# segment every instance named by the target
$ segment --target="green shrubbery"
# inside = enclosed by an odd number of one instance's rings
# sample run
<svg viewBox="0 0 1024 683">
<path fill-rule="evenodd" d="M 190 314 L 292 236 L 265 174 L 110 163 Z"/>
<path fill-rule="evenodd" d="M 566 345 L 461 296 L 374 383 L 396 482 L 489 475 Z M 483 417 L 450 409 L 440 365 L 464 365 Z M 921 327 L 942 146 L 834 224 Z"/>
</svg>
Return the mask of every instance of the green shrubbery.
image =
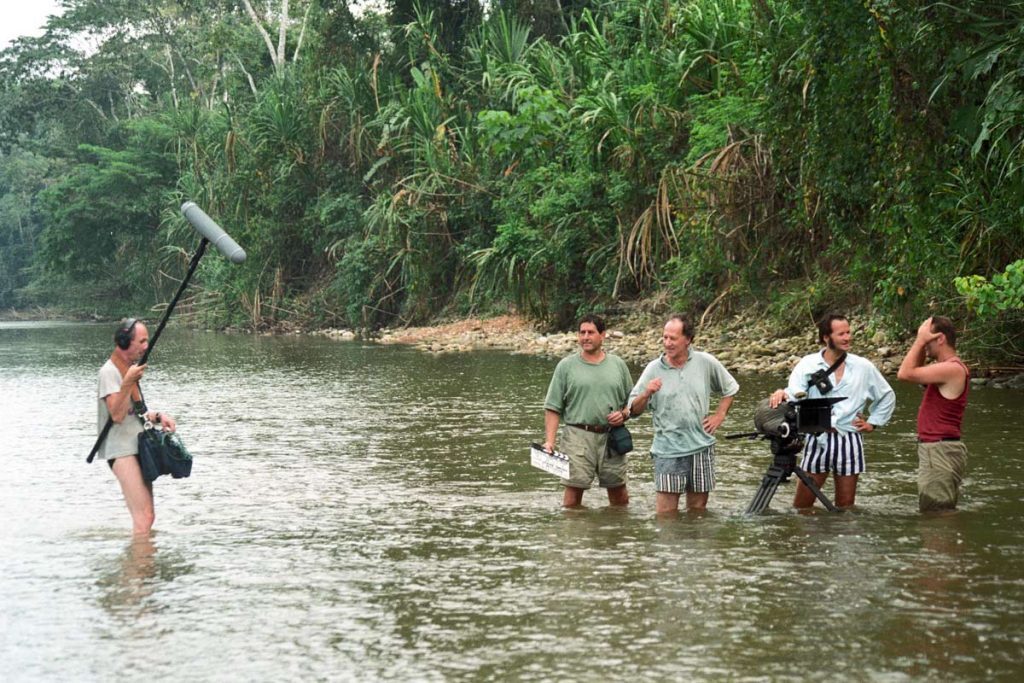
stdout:
<svg viewBox="0 0 1024 683">
<path fill-rule="evenodd" d="M 156 2 L 125 18 L 137 29 L 87 57 L 59 39 L 14 48 L 3 54 L 5 146 L 0 172 L 0 303 L 55 303 L 94 299 L 161 300 L 173 282 L 154 273 L 178 271 L 195 238 L 173 210 L 188 197 L 222 222 L 250 254 L 241 268 L 204 263 L 194 306 L 222 323 L 262 326 L 283 322 L 368 326 L 425 321 L 435 316 L 515 308 L 562 326 L 583 310 L 611 310 L 619 301 L 667 295 L 673 305 L 698 313 L 713 305 L 722 313 L 754 303 L 785 325 L 798 325 L 832 307 L 868 309 L 908 332 L 928 313 L 945 312 L 996 328 L 999 339 L 1021 339 L 1013 264 L 1024 250 L 1020 196 L 1024 190 L 1024 4 L 808 0 L 629 0 L 625 2 L 521 3 L 436 3 L 354 18 L 347 10 L 296 1 L 283 54 L 263 40 L 247 15 L 218 3 Z M 84 2 L 74 30 L 101 30 L 115 21 L 99 4 Z M 51 106 L 52 92 L 62 92 L 63 107 Z"/>
</svg>

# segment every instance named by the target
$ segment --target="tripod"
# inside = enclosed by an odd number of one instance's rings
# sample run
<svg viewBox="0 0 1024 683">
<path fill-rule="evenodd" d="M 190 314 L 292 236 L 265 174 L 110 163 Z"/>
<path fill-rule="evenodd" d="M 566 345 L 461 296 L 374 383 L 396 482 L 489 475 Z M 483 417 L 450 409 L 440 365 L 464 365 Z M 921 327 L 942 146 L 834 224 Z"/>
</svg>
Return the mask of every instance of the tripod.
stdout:
<svg viewBox="0 0 1024 683">
<path fill-rule="evenodd" d="M 791 474 L 795 474 L 830 512 L 840 511 L 821 490 L 807 472 L 797 465 L 797 455 L 803 448 L 804 442 L 803 438 L 792 439 L 777 437 L 763 437 L 771 440 L 771 448 L 774 458 L 762 480 L 760 487 L 746 510 L 746 514 L 756 514 L 764 511 L 768 506 L 780 483 L 788 481 Z M 731 435 L 727 438 L 747 437 L 754 438 L 762 435 L 755 434 Z"/>
</svg>

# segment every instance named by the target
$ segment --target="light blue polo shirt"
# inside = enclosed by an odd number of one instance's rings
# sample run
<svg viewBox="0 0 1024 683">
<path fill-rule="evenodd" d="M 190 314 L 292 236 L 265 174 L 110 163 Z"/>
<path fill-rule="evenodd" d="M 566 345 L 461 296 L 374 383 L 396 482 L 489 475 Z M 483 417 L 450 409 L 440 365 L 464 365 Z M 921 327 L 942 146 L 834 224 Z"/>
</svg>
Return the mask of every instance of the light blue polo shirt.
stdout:
<svg viewBox="0 0 1024 683">
<path fill-rule="evenodd" d="M 687 361 L 681 369 L 673 368 L 663 355 L 647 365 L 630 394 L 629 403 L 642 393 L 652 379 L 661 378 L 662 388 L 649 399 L 648 406 L 653 416 L 654 436 L 651 451 L 652 456 L 673 458 L 695 453 L 715 443 L 715 437 L 704 430 L 703 421 L 709 412 L 711 393 L 726 397 L 735 395 L 739 389 L 738 383 L 713 355 L 690 348 Z"/>
</svg>

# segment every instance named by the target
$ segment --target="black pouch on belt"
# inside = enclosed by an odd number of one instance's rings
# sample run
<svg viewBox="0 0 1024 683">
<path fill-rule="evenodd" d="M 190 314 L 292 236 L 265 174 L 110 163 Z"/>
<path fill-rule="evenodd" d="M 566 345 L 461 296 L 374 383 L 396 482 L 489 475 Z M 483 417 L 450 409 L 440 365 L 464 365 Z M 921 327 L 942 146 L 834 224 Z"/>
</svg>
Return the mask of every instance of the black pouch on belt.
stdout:
<svg viewBox="0 0 1024 683">
<path fill-rule="evenodd" d="M 617 453 L 621 455 L 625 455 L 633 450 L 633 442 L 631 432 L 623 425 L 611 428 L 609 432 L 609 446 Z"/>
</svg>

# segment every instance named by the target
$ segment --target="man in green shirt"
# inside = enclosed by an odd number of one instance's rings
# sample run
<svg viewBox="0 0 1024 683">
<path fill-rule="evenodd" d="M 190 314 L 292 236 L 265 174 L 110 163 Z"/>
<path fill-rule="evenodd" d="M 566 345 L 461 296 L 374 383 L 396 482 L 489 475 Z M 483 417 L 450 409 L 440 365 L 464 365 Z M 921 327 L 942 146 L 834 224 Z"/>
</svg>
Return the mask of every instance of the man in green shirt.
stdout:
<svg viewBox="0 0 1024 683">
<path fill-rule="evenodd" d="M 724 420 L 739 388 L 738 383 L 713 355 L 691 349 L 695 329 L 689 319 L 681 315 L 673 315 L 666 323 L 663 334 L 664 354 L 647 365 L 630 395 L 629 411 L 637 417 L 650 405 L 653 414 L 654 434 L 651 453 L 654 463 L 657 514 L 672 514 L 677 512 L 681 493 L 686 492 L 687 510 L 702 510 L 706 508 L 709 493 L 715 486 L 714 452 L 715 440 L 714 434 Z M 711 394 L 722 396 L 715 413 L 709 415 Z"/>
<path fill-rule="evenodd" d="M 564 487 L 563 504 L 567 508 L 581 505 L 584 491 L 589 488 L 596 474 L 600 486 L 605 487 L 611 505 L 627 505 L 629 500 L 626 484 L 626 456 L 615 452 L 609 445 L 608 432 L 612 427 L 621 426 L 628 417 L 628 411 L 624 408 L 632 383 L 628 368 L 622 359 L 601 349 L 607 333 L 605 323 L 599 316 L 587 315 L 580 320 L 578 327 L 579 352 L 565 358 L 558 363 L 549 386 L 545 402 L 545 448 L 549 453 L 554 449 L 559 423 L 564 422 L 559 449 L 570 458 L 570 477 L 560 481 Z"/>
</svg>

